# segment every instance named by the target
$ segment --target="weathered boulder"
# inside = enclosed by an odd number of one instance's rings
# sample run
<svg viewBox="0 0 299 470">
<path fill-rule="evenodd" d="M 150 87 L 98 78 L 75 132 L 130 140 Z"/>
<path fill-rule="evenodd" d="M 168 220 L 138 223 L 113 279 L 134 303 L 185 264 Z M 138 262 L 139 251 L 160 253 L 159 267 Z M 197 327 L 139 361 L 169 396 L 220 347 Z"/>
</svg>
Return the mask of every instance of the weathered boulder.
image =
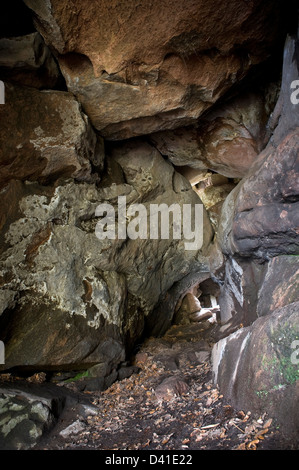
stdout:
<svg viewBox="0 0 299 470">
<path fill-rule="evenodd" d="M 0 390 L 0 450 L 27 450 L 33 447 L 42 436 L 54 426 L 56 421 L 64 406 L 65 400 L 65 396 L 57 391 L 56 394 L 44 389 L 25 386 L 22 387 L 7 383 L 1 385 Z"/>
<path fill-rule="evenodd" d="M 299 281 L 298 256 L 292 255 L 282 255 L 270 259 L 269 262 L 260 263 L 254 260 L 238 258 L 227 258 L 225 265 L 225 279 L 220 291 L 219 302 L 221 309 L 221 320 L 224 323 L 232 319 L 235 324 L 249 325 L 258 317 L 272 312 L 278 308 L 285 306 L 298 300 L 298 285 Z"/>
<path fill-rule="evenodd" d="M 81 112 L 80 106 L 73 96 L 67 92 L 55 91 L 40 91 L 32 88 L 15 86 L 5 83 L 5 104 L 0 107 L 1 126 L 0 135 L 0 188 L 11 179 L 35 181 L 42 183 L 48 183 L 62 176 L 67 177 L 72 177 L 79 181 L 93 181 L 96 177 L 92 173 L 92 163 L 97 169 L 102 166 L 104 157 L 103 146 L 97 139 L 86 115 Z"/>
<path fill-rule="evenodd" d="M 299 225 L 299 205 L 298 201 L 299 187 L 298 175 L 299 171 L 299 126 L 296 131 L 291 131 L 279 144 L 276 148 L 268 149 L 259 157 L 260 167 L 255 169 L 245 181 L 240 184 L 235 210 L 235 216 L 233 221 L 231 245 L 233 250 L 244 256 L 252 256 L 263 259 L 280 254 L 294 254 L 299 253 L 298 229 Z"/>
<path fill-rule="evenodd" d="M 166 378 L 156 387 L 155 392 L 156 398 L 160 401 L 164 400 L 168 401 L 172 399 L 177 396 L 183 395 L 187 393 L 189 389 L 188 385 L 184 378 L 178 375 L 174 375 Z"/>
<path fill-rule="evenodd" d="M 0 38 L 0 73 L 1 79 L 24 86 L 31 86 L 37 88 L 54 88 L 61 80 L 61 75 L 55 60 L 49 49 L 45 44 L 40 34 L 36 32 L 24 36 L 4 38 Z"/>
<path fill-rule="evenodd" d="M 24 1 L 35 12 L 35 25 L 47 43 L 55 50 L 69 90 L 75 94 L 95 127 L 104 137 L 118 140 L 155 132 L 164 129 L 172 129 L 192 123 L 234 84 L 245 76 L 249 69 L 267 58 L 279 35 L 281 4 L 268 1 L 254 0 L 249 3 L 232 2 L 228 5 L 218 0 L 212 3 L 205 0 L 179 2 L 175 0 L 164 2 L 157 1 L 125 2 L 103 0 L 100 6 L 94 2 L 78 1 L 70 8 L 66 1 L 54 0 L 41 4 L 33 0 Z"/>
<path fill-rule="evenodd" d="M 107 362 L 112 367 L 120 361 L 124 360 L 124 348 L 121 324 L 123 325 L 126 293 L 126 285 L 123 276 L 114 272 L 104 272 L 93 258 L 99 258 L 102 248 L 93 231 L 90 235 L 81 228 L 82 217 L 93 217 L 96 205 L 99 196 L 94 185 L 77 185 L 71 181 L 67 184 L 54 187 L 39 186 L 35 183 L 19 183 L 20 192 L 16 212 L 6 222 L 2 231 L 3 240 L 1 262 L 2 281 L 1 298 L 1 335 L 5 344 L 5 364 L 1 369 L 20 366 L 62 369 L 94 364 L 98 362 Z"/>
<path fill-rule="evenodd" d="M 277 309 L 285 306 L 291 303 L 298 301 L 299 283 L 299 273 L 298 256 L 292 255 L 281 255 L 281 256 L 273 258 L 269 261 L 263 281 L 262 285 L 259 290 L 258 294 L 257 313 L 259 317 L 273 312 Z"/>
<path fill-rule="evenodd" d="M 262 291 L 263 281 L 267 267 L 253 260 L 248 260 L 240 258 L 228 257 L 225 263 L 225 270 L 224 281 L 220 289 L 219 301 L 221 316 L 221 320 L 223 324 L 229 321 L 235 325 L 244 326 L 250 325 L 257 317 L 257 305 L 260 291 Z"/>
<path fill-rule="evenodd" d="M 161 153 L 169 158 L 175 166 L 187 166 L 201 170 L 209 169 L 231 178 L 241 178 L 246 175 L 262 148 L 266 131 L 266 125 L 271 111 L 274 105 L 273 100 L 275 96 L 275 87 L 272 83 L 272 95 L 270 86 L 267 92 L 258 91 L 246 92 L 217 107 L 200 120 L 197 125 L 173 130 L 159 132 L 151 135 L 151 140 Z"/>
<path fill-rule="evenodd" d="M 207 254 L 210 249 L 213 233 L 207 214 L 203 208 L 203 220 L 197 230 L 202 230 L 202 244 L 191 249 L 186 249 L 187 235 L 177 239 L 173 236 L 172 229 L 174 221 L 170 222 L 169 238 L 139 238 L 138 233 L 138 224 L 134 224 L 133 213 L 127 215 L 127 229 L 137 234 L 136 238 L 132 236 L 98 239 L 94 231 L 101 218 L 95 216 L 97 206 L 108 203 L 117 216 L 116 222 L 122 218 L 118 197 L 125 197 L 128 208 L 133 203 L 142 203 L 150 216 L 150 204 L 177 204 L 181 208 L 188 203 L 193 210 L 196 204 L 203 205 L 186 180 L 173 169 L 152 146 L 141 142 L 133 142 L 111 149 L 109 163 L 119 168 L 119 180 L 115 177 L 116 184 L 105 186 L 110 177 L 104 178 L 101 186 L 88 183 L 76 183 L 71 180 L 60 180 L 51 186 L 42 186 L 35 183 L 14 181 L 3 189 L 4 212 L 1 216 L 1 307 L 0 321 L 1 339 L 5 344 L 5 364 L 2 368 L 20 367 L 48 369 L 66 369 L 87 368 L 97 363 L 104 363 L 108 374 L 124 360 L 127 344 L 132 345 L 143 332 L 145 317 L 152 317 L 154 309 L 162 297 L 171 297 L 168 292 L 175 284 L 177 296 L 182 295 L 185 279 L 191 274 L 196 280 L 201 276 L 209 277 L 210 265 Z M 174 313 L 177 297 L 173 297 L 159 322 L 168 326 Z M 12 193 L 14 197 L 10 205 L 8 201 Z"/>
<path fill-rule="evenodd" d="M 258 319 L 249 327 L 241 329 L 216 343 L 212 351 L 214 378 L 224 396 L 238 409 L 247 409 L 259 413 L 266 413 L 270 416 L 276 418 L 283 432 L 292 436 L 297 440 L 299 432 L 299 373 L 298 369 L 299 357 L 299 318 L 298 314 L 299 302 L 294 302 Z"/>
</svg>

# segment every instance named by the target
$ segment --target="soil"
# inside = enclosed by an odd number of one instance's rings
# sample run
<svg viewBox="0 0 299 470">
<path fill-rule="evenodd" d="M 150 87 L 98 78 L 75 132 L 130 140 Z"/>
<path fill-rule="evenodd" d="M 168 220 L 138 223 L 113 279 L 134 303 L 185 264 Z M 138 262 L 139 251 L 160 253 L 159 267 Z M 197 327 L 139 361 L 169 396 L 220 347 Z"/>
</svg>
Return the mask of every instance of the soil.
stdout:
<svg viewBox="0 0 299 470">
<path fill-rule="evenodd" d="M 146 341 L 132 360 L 136 368 L 131 376 L 113 383 L 106 391 L 80 391 L 83 382 L 81 380 L 59 385 L 67 389 L 72 399 L 68 401 L 54 428 L 40 440 L 34 449 L 39 450 L 147 450 L 171 451 L 210 450 L 292 450 L 296 446 L 280 433 L 274 420 L 265 413 L 261 416 L 254 415 L 250 410 L 236 410 L 225 400 L 213 382 L 210 360 L 211 338 L 207 324 L 181 327 L 172 327 L 163 338 L 151 338 Z"/>
</svg>

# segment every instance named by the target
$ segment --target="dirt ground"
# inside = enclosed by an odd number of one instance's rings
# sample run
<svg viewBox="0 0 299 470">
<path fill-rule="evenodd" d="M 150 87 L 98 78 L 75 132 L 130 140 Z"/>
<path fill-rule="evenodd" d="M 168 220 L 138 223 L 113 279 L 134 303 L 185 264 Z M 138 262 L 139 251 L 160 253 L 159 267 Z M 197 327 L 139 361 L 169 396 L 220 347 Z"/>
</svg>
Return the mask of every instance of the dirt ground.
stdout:
<svg viewBox="0 0 299 470">
<path fill-rule="evenodd" d="M 207 332 L 199 327 L 174 327 L 161 339 L 151 338 L 145 342 L 134 358 L 134 365 L 139 368 L 131 376 L 116 382 L 103 392 L 78 391 L 78 383 L 63 384 L 78 398 L 66 407 L 57 424 L 39 443 L 34 449 L 41 450 L 161 450 L 165 451 L 178 450 L 182 451 L 195 450 L 293 450 L 297 446 L 281 435 L 274 420 L 269 415 L 256 416 L 249 410 L 235 410 L 226 402 L 213 382 L 210 361 L 210 353 L 211 345 L 207 339 Z"/>
</svg>

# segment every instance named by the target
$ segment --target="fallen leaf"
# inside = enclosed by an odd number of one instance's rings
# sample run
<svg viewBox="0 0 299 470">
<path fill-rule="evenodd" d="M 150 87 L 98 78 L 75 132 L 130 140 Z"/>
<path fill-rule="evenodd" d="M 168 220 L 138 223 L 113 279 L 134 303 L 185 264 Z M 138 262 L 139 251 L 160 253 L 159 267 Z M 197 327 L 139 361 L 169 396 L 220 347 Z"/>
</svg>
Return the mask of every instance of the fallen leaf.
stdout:
<svg viewBox="0 0 299 470">
<path fill-rule="evenodd" d="M 173 436 L 173 433 L 169 434 L 171 435 L 168 435 L 163 439 L 162 444 L 163 445 L 167 444 L 172 436 Z"/>
<path fill-rule="evenodd" d="M 265 429 L 260 430 L 256 435 L 255 437 L 260 439 L 265 437 L 262 436 L 267 433 L 269 430 L 269 428 L 265 428 Z"/>
<path fill-rule="evenodd" d="M 255 439 L 253 440 L 247 445 L 247 449 L 251 449 L 252 448 L 254 450 L 256 450 L 256 444 L 260 443 L 259 442 L 259 439 Z"/>
<path fill-rule="evenodd" d="M 208 429 L 213 428 L 219 425 L 221 423 L 217 423 L 215 424 L 214 424 L 203 426 L 202 425 L 201 429 L 205 430 L 203 429 Z"/>
<path fill-rule="evenodd" d="M 188 444 L 190 441 L 190 439 L 184 439 L 182 442 L 182 444 Z"/>
<path fill-rule="evenodd" d="M 264 425 L 263 424 L 263 428 L 269 428 L 271 425 L 273 420 L 272 419 L 268 419 Z"/>
<path fill-rule="evenodd" d="M 248 434 L 253 433 L 255 431 L 256 427 L 253 425 L 251 424 L 245 427 L 245 433 Z"/>
<path fill-rule="evenodd" d="M 237 450 L 246 450 L 246 444 L 245 443 L 241 443 L 236 449 Z"/>
</svg>

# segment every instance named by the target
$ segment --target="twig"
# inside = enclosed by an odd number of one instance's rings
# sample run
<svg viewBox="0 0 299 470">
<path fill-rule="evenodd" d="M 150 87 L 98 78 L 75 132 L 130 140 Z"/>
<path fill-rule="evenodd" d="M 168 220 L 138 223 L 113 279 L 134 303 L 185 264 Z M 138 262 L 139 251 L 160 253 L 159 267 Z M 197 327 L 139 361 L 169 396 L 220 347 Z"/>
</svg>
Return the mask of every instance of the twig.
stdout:
<svg viewBox="0 0 299 470">
<path fill-rule="evenodd" d="M 233 425 L 239 430 L 243 433 L 245 434 L 245 431 L 244 431 L 234 423 L 232 422 Z"/>
</svg>

